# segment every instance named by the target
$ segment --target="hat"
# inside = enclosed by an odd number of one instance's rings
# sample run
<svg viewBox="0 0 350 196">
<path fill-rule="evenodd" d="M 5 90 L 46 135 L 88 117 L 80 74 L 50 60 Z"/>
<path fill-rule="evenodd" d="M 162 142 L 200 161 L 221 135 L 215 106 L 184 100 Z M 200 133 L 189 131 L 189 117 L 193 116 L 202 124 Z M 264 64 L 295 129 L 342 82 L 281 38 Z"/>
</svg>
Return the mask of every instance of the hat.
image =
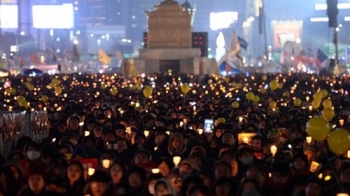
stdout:
<svg viewBox="0 0 350 196">
<path fill-rule="evenodd" d="M 83 156 L 81 157 L 87 158 L 87 154 L 84 148 L 85 147 L 83 147 L 79 145 L 77 146 L 76 146 L 72 154 L 72 158 L 78 155 Z"/>
<path fill-rule="evenodd" d="M 100 170 L 97 170 L 89 179 L 88 181 L 91 182 L 103 182 L 108 183 L 112 181 L 112 180 L 111 176 L 107 174 L 107 173 Z"/>
<path fill-rule="evenodd" d="M 275 161 L 277 162 L 273 162 L 271 167 L 271 171 L 272 173 L 276 173 L 284 175 L 288 175 L 290 172 L 289 164 L 287 162 L 283 161 Z"/>
<path fill-rule="evenodd" d="M 186 164 L 186 165 L 190 166 L 193 170 L 197 170 L 198 168 L 193 161 L 189 159 L 184 159 L 186 160 L 181 161 L 180 165 Z"/>
<path fill-rule="evenodd" d="M 141 153 L 147 155 L 148 158 L 151 159 L 151 153 L 149 151 L 142 149 L 140 150 L 138 150 L 134 155 L 135 158 L 136 156 L 136 155 Z"/>
</svg>

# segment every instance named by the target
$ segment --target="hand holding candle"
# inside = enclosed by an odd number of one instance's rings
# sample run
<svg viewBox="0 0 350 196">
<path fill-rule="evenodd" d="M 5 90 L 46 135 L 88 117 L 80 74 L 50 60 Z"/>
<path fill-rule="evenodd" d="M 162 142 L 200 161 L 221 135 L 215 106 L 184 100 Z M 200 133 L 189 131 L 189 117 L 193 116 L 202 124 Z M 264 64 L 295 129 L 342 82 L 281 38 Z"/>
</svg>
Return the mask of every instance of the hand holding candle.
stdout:
<svg viewBox="0 0 350 196">
<path fill-rule="evenodd" d="M 274 145 L 273 144 L 270 148 L 270 150 L 273 156 L 275 156 L 275 155 L 277 151 L 277 147 Z"/>
<path fill-rule="evenodd" d="M 179 156 L 174 156 L 173 159 L 173 163 L 176 165 L 174 166 L 178 166 L 181 160 L 181 157 Z"/>
</svg>

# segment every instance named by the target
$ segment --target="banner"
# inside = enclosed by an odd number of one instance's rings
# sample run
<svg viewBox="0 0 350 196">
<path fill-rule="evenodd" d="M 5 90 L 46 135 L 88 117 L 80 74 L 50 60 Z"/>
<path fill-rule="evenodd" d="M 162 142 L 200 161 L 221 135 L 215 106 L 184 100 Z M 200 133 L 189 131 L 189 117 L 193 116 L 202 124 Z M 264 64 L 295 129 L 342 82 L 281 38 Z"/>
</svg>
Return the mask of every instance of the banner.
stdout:
<svg viewBox="0 0 350 196">
<path fill-rule="evenodd" d="M 301 38 L 302 31 L 303 25 L 303 21 L 273 21 L 272 23 L 271 21 L 271 26 L 273 34 L 273 47 L 278 48 L 282 48 L 287 41 L 295 42 L 296 40 Z"/>
<path fill-rule="evenodd" d="M 89 159 L 84 159 L 78 160 L 82 163 L 84 170 L 84 175 L 86 179 L 88 176 L 88 172 L 89 168 L 91 168 L 95 170 L 95 172 L 98 168 L 98 159 L 94 158 L 87 158 Z"/>
</svg>

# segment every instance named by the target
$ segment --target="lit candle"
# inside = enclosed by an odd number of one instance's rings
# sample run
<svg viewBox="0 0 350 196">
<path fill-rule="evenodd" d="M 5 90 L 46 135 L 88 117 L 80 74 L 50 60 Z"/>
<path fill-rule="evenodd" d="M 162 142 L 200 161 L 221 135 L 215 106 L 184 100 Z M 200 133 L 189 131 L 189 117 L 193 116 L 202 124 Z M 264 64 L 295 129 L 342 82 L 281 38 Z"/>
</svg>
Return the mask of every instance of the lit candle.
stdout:
<svg viewBox="0 0 350 196">
<path fill-rule="evenodd" d="M 179 162 L 180 164 L 181 158 L 180 156 L 175 156 L 173 157 L 173 161 L 176 167 L 177 165 L 178 167 Z"/>
<path fill-rule="evenodd" d="M 243 117 L 240 116 L 239 118 L 239 122 L 242 122 L 243 118 Z"/>
<path fill-rule="evenodd" d="M 183 125 L 183 121 L 180 121 L 180 124 L 179 124 L 181 128 Z"/>
<path fill-rule="evenodd" d="M 340 126 L 343 126 L 344 124 L 344 119 L 340 119 L 339 122 Z"/>
<path fill-rule="evenodd" d="M 84 124 L 84 122 L 80 122 L 79 125 L 79 126 L 83 126 Z"/>
<path fill-rule="evenodd" d="M 84 136 L 86 137 L 90 135 L 90 132 L 88 131 L 84 131 Z"/>
<path fill-rule="evenodd" d="M 95 169 L 93 168 L 88 168 L 88 175 L 91 176 L 95 173 Z"/>
<path fill-rule="evenodd" d="M 248 137 L 244 137 L 243 140 L 244 143 L 248 143 L 249 140 Z"/>
<path fill-rule="evenodd" d="M 347 157 L 350 158 L 350 150 L 348 150 L 347 153 Z"/>
<path fill-rule="evenodd" d="M 52 142 L 55 142 L 56 140 L 56 138 L 54 138 L 53 137 Z"/>
<path fill-rule="evenodd" d="M 319 179 L 322 179 L 323 178 L 323 174 L 321 172 L 318 176 Z"/>
<path fill-rule="evenodd" d="M 319 166 L 319 163 L 318 163 L 314 161 L 312 161 L 310 167 L 310 171 L 314 173 L 315 172 L 316 172 Z"/>
<path fill-rule="evenodd" d="M 308 102 L 310 98 L 309 96 L 306 96 L 306 101 Z"/>
<path fill-rule="evenodd" d="M 145 129 L 144 134 L 147 138 L 149 136 L 149 132 L 150 131 L 146 130 Z"/>
<path fill-rule="evenodd" d="M 306 140 L 309 145 L 312 141 L 312 137 L 311 136 L 307 136 L 306 139 Z"/>
<path fill-rule="evenodd" d="M 203 134 L 203 129 L 197 129 L 199 135 L 200 133 L 200 135 Z"/>
<path fill-rule="evenodd" d="M 157 147 L 154 147 L 154 151 L 158 150 L 157 149 Z"/>
<path fill-rule="evenodd" d="M 274 145 L 273 144 L 270 148 L 270 150 L 273 156 L 275 156 L 275 155 L 277 151 L 277 147 Z"/>
<path fill-rule="evenodd" d="M 108 169 L 110 167 L 111 161 L 112 160 L 107 159 L 103 159 L 102 162 L 102 167 L 106 169 Z"/>
<path fill-rule="evenodd" d="M 156 174 L 159 173 L 159 168 L 154 168 L 151 170 L 152 174 Z"/>
<path fill-rule="evenodd" d="M 331 178 L 332 177 L 328 175 L 326 176 L 325 176 L 324 180 L 327 181 L 329 181 Z M 347 196 L 348 196 L 348 195 L 347 194 Z"/>
<path fill-rule="evenodd" d="M 339 193 L 335 196 L 349 196 L 349 194 L 345 193 Z"/>
<path fill-rule="evenodd" d="M 166 134 L 169 135 L 170 135 L 170 131 L 166 131 Z"/>
<path fill-rule="evenodd" d="M 312 106 L 310 104 L 309 109 L 311 112 L 312 110 Z"/>
</svg>

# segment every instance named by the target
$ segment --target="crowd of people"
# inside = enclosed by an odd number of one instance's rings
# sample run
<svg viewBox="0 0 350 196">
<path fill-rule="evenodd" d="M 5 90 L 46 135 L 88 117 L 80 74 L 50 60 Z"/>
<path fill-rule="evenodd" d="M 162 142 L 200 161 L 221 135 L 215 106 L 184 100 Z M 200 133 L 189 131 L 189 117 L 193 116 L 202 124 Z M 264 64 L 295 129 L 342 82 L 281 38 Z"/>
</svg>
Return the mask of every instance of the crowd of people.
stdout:
<svg viewBox="0 0 350 196">
<path fill-rule="evenodd" d="M 11 76 L 1 80 L 5 87 L 1 88 L 1 112 L 48 111 L 48 121 L 49 137 L 38 142 L 27 136 L 19 137 L 12 148 L 10 156 L 1 158 L 0 181 L 0 195 L 8 196 L 55 195 L 78 196 L 82 195 L 98 196 L 131 195 L 140 196 L 330 196 L 335 196 L 339 193 L 350 193 L 350 161 L 346 152 L 337 155 L 328 147 L 327 140 L 316 141 L 307 137 L 307 124 L 309 119 L 321 115 L 323 107 L 322 100 L 331 100 L 334 116 L 327 121 L 333 130 L 340 128 L 350 131 L 348 90 L 350 89 L 350 80 L 346 77 L 322 76 L 299 73 L 289 74 L 255 74 L 234 75 L 225 77 L 214 75 L 197 76 L 192 75 L 168 73 L 143 75 L 128 79 L 116 74 L 96 74 L 46 75 L 39 77 Z M 323 96 L 318 106 L 312 104 L 314 94 L 322 90 Z M 84 160 L 96 160 L 96 166 L 86 166 Z M 214 121 L 212 126 L 207 126 L 204 122 L 209 119 Z M 29 168 L 23 168 L 25 162 Z"/>
</svg>

